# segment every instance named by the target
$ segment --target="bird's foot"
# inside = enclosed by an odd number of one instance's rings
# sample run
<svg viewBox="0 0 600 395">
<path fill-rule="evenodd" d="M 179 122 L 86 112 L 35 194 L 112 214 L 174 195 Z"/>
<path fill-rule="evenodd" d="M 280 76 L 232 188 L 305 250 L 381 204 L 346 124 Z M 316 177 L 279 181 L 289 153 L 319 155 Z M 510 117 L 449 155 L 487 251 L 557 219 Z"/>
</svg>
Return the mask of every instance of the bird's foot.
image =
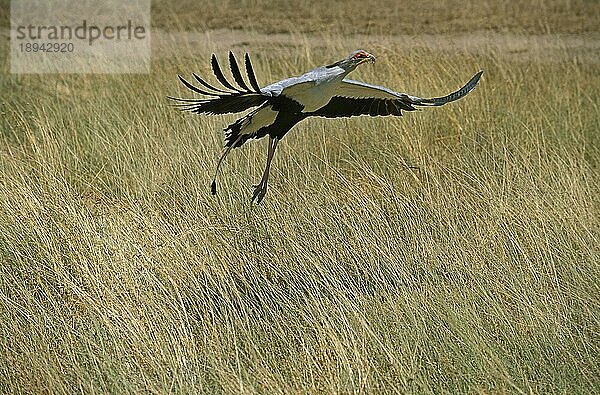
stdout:
<svg viewBox="0 0 600 395">
<path fill-rule="evenodd" d="M 251 202 L 252 204 L 256 199 L 256 204 L 259 204 L 262 200 L 266 194 L 267 190 L 267 183 L 262 183 L 262 182 L 257 185 L 254 185 L 254 190 Z"/>
</svg>

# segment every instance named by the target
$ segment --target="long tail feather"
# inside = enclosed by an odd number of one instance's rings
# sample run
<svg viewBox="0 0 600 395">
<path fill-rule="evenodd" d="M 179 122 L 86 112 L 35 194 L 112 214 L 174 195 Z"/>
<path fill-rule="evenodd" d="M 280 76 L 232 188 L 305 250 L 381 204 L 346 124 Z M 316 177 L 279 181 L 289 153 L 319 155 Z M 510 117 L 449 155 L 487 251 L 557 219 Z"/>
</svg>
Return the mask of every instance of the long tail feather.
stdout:
<svg viewBox="0 0 600 395">
<path fill-rule="evenodd" d="M 224 160 L 227 156 L 233 147 L 235 149 L 235 145 L 242 139 L 241 135 L 236 138 L 236 141 L 232 144 L 225 147 L 217 163 L 215 171 L 211 185 L 211 193 L 212 195 L 216 195 L 217 191 L 217 187 L 216 180 L 219 173 L 219 171 Z"/>
</svg>

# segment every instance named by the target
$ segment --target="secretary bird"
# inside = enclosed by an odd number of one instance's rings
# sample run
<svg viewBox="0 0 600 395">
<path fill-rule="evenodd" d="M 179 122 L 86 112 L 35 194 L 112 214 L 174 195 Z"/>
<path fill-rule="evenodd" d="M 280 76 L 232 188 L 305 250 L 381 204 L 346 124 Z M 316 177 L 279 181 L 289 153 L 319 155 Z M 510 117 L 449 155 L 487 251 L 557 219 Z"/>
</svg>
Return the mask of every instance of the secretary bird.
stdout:
<svg viewBox="0 0 600 395">
<path fill-rule="evenodd" d="M 259 184 L 255 186 L 251 201 L 260 203 L 266 194 L 270 168 L 277 144 L 294 125 L 310 116 L 334 118 L 364 115 L 375 116 L 401 116 L 403 111 L 414 111 L 420 106 L 439 106 L 462 98 L 475 88 L 483 72 L 479 71 L 463 87 L 447 96 L 427 99 L 396 92 L 387 88 L 348 79 L 345 77 L 359 65 L 366 62 L 375 62 L 375 56 L 363 50 L 358 50 L 338 62 L 317 68 L 297 77 L 288 78 L 261 88 L 258 83 L 248 54 L 245 54 L 244 64 L 249 85 L 244 79 L 234 54 L 229 51 L 229 67 L 237 87 L 225 78 L 214 53 L 211 59 L 211 64 L 214 75 L 225 89 L 215 87 L 193 72 L 193 76 L 202 87 L 194 86 L 179 75 L 180 82 L 192 91 L 211 98 L 200 99 L 168 98 L 178 101 L 178 106 L 185 110 L 198 114 L 223 114 L 236 113 L 251 109 L 254 109 L 225 128 L 225 146 L 217 164 L 211 186 L 212 195 L 216 195 L 216 181 L 221 165 L 231 149 L 240 147 L 248 140 L 269 136 L 266 166 Z"/>
</svg>

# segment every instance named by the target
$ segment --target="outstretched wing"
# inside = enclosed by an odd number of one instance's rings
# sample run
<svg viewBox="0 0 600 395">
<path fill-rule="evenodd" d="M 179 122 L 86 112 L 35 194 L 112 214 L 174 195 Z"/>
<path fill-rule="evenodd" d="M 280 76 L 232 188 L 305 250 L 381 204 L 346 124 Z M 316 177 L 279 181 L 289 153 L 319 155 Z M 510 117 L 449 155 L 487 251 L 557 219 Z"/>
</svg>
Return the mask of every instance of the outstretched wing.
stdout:
<svg viewBox="0 0 600 395">
<path fill-rule="evenodd" d="M 465 96 L 475 88 L 483 72 L 481 71 L 476 74 L 460 89 L 444 97 L 425 99 L 403 93 L 395 92 L 387 88 L 351 80 L 343 80 L 331 100 L 326 105 L 310 114 L 329 118 L 359 116 L 357 115 L 383 116 L 391 115 L 401 116 L 403 111 L 413 111 L 419 106 L 440 106 L 459 99 Z"/>
<path fill-rule="evenodd" d="M 246 73 L 250 83 L 251 89 L 243 78 L 235 57 L 230 50 L 229 57 L 230 69 L 233 77 L 239 88 L 232 84 L 224 75 L 214 54 L 212 55 L 211 62 L 213 72 L 218 81 L 222 84 L 225 89 L 215 87 L 204 80 L 193 72 L 194 77 L 201 87 L 195 86 L 190 83 L 180 76 L 178 76 L 182 83 L 189 89 L 194 92 L 212 98 L 200 99 L 189 99 L 170 97 L 167 98 L 180 102 L 176 104 L 183 110 L 190 111 L 199 114 L 224 114 L 241 112 L 251 108 L 259 106 L 266 102 L 269 97 L 262 93 L 256 79 L 254 71 L 248 54 L 245 54 L 245 65 Z"/>
</svg>

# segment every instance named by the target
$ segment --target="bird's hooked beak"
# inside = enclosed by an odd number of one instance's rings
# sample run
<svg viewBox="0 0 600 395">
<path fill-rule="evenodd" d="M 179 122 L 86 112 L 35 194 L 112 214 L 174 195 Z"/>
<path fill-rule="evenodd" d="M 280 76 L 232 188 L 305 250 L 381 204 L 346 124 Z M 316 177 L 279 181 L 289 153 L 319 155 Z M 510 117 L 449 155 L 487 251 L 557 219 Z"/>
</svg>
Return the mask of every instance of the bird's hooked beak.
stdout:
<svg viewBox="0 0 600 395">
<path fill-rule="evenodd" d="M 376 59 L 376 57 L 374 55 L 370 54 L 368 54 L 368 56 L 360 61 L 359 64 L 365 63 L 366 62 L 375 63 Z"/>
</svg>

